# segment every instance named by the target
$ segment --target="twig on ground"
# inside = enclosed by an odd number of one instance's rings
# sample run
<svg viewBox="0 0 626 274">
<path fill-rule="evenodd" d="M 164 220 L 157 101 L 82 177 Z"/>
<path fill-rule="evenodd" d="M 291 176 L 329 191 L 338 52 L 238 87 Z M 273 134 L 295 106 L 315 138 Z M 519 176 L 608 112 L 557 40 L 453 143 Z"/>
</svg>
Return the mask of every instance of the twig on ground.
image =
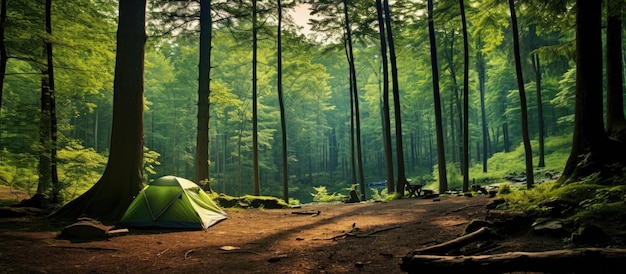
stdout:
<svg viewBox="0 0 626 274">
<path fill-rule="evenodd" d="M 189 250 L 185 253 L 184 258 L 185 259 L 187 259 L 189 254 L 195 251 L 192 249 L 190 250 Z"/>
</svg>

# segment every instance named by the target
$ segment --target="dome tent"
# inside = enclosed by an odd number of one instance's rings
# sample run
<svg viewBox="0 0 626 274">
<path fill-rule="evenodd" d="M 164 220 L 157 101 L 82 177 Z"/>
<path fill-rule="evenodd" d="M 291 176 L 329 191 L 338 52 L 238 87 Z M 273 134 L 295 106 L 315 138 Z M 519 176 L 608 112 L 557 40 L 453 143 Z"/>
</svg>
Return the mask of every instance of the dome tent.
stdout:
<svg viewBox="0 0 626 274">
<path fill-rule="evenodd" d="M 206 229 L 220 221 L 227 218 L 226 213 L 218 206 L 211 199 L 198 185 L 193 182 L 183 178 L 172 176 L 165 176 L 157 179 L 143 188 L 131 203 L 122 217 L 118 226 L 121 227 L 151 227 L 174 228 L 199 229 Z"/>
</svg>

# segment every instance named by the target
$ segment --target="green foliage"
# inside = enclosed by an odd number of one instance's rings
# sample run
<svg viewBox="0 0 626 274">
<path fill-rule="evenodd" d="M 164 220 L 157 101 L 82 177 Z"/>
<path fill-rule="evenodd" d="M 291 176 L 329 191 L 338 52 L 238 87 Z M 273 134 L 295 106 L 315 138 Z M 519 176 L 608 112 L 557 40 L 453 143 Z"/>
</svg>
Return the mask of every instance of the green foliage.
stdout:
<svg viewBox="0 0 626 274">
<path fill-rule="evenodd" d="M 87 190 L 99 179 L 107 162 L 107 158 L 104 156 L 95 152 L 94 148 L 86 148 L 76 142 L 70 142 L 62 149 L 58 151 L 59 176 L 59 180 L 62 185 L 60 192 L 61 196 L 66 201 L 73 199 Z"/>
<path fill-rule="evenodd" d="M 510 194 L 512 190 L 511 185 L 510 183 L 502 183 L 504 184 L 500 184 L 498 188 L 498 195 L 503 195 Z"/>
<path fill-rule="evenodd" d="M 318 187 L 313 187 L 313 189 L 317 192 L 311 194 L 313 197 L 313 201 L 316 202 L 321 202 L 325 203 L 334 202 L 344 201 L 346 199 L 346 195 L 338 193 L 335 193 L 329 194 L 327 190 L 326 186 L 320 186 Z"/>
<path fill-rule="evenodd" d="M 525 170 L 524 149 L 522 143 L 509 153 L 503 152 L 498 152 L 488 159 L 488 173 L 483 173 L 482 168 L 482 164 L 476 164 L 470 168 L 470 178 L 476 179 L 479 182 L 500 182 L 504 180 L 505 176 L 513 174 L 522 174 Z M 566 162 L 569 155 L 569 148 L 571 144 L 571 134 L 564 134 L 566 135 L 553 136 L 545 138 L 545 159 L 546 167 L 542 169 L 535 168 L 535 178 L 541 178 L 548 173 L 555 174 L 564 168 Z M 533 162 L 537 164 L 538 160 L 537 150 L 538 142 L 532 139 L 531 144 L 534 153 Z"/>
<path fill-rule="evenodd" d="M 14 154 L 5 149 L 0 152 L 0 156 L 2 159 L 2 165 L 0 165 L 0 184 L 5 185 L 13 189 L 24 191 L 30 195 L 37 182 L 36 159 L 33 155 L 25 153 Z"/>
<path fill-rule="evenodd" d="M 372 188 L 371 191 L 371 196 L 370 196 L 372 200 L 382 202 L 390 202 L 399 198 L 400 197 L 399 193 L 393 193 L 389 196 L 388 191 L 386 188 L 379 191 L 378 189 Z"/>
<path fill-rule="evenodd" d="M 291 206 L 281 199 L 273 197 L 267 196 L 260 196 L 246 195 L 239 197 L 230 196 L 225 194 L 218 194 L 214 192 L 208 195 L 222 207 L 229 208 L 233 207 L 237 208 L 252 208 L 271 209 L 288 208 Z"/>
<path fill-rule="evenodd" d="M 530 190 L 514 190 L 507 194 L 500 195 L 505 198 L 509 209 L 515 209 L 524 210 L 530 213 L 540 214 L 550 209 L 543 206 L 542 202 L 559 201 L 566 204 L 572 205 L 572 211 L 565 213 L 566 215 L 559 216 L 563 221 L 576 225 L 594 224 L 602 227 L 605 232 L 615 235 L 625 235 L 624 230 L 623 221 L 626 216 L 626 185 L 611 186 L 596 184 L 597 180 L 596 176 L 591 176 L 578 182 L 563 185 L 559 185 L 555 182 L 539 184 Z"/>
</svg>

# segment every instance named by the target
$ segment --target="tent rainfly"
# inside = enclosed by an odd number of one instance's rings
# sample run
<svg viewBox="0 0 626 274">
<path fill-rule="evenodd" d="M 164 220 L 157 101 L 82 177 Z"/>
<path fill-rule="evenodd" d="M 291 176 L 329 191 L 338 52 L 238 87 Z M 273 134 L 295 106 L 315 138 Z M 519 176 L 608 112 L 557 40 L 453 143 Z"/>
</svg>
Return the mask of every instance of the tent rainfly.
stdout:
<svg viewBox="0 0 626 274">
<path fill-rule="evenodd" d="M 183 178 L 172 176 L 164 176 L 144 187 L 131 203 L 124 214 L 118 226 L 123 227 L 150 227 L 173 228 L 198 229 L 206 229 L 220 221 L 227 218 L 226 213 L 218 206 L 213 201 L 198 185 L 191 181 Z"/>
</svg>

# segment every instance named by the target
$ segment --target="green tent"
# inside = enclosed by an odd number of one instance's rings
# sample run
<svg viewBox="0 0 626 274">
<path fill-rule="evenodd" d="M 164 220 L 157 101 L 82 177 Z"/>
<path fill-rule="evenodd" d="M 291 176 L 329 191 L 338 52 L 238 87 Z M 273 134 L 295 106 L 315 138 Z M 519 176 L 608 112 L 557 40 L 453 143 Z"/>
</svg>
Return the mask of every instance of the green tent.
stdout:
<svg viewBox="0 0 626 274">
<path fill-rule="evenodd" d="M 123 227 L 154 227 L 173 228 L 206 229 L 220 221 L 227 218 L 226 213 L 212 201 L 210 197 L 195 183 L 183 178 L 172 176 L 164 176 L 151 183 L 142 189 L 129 206 L 122 218 L 118 226 Z"/>
</svg>

